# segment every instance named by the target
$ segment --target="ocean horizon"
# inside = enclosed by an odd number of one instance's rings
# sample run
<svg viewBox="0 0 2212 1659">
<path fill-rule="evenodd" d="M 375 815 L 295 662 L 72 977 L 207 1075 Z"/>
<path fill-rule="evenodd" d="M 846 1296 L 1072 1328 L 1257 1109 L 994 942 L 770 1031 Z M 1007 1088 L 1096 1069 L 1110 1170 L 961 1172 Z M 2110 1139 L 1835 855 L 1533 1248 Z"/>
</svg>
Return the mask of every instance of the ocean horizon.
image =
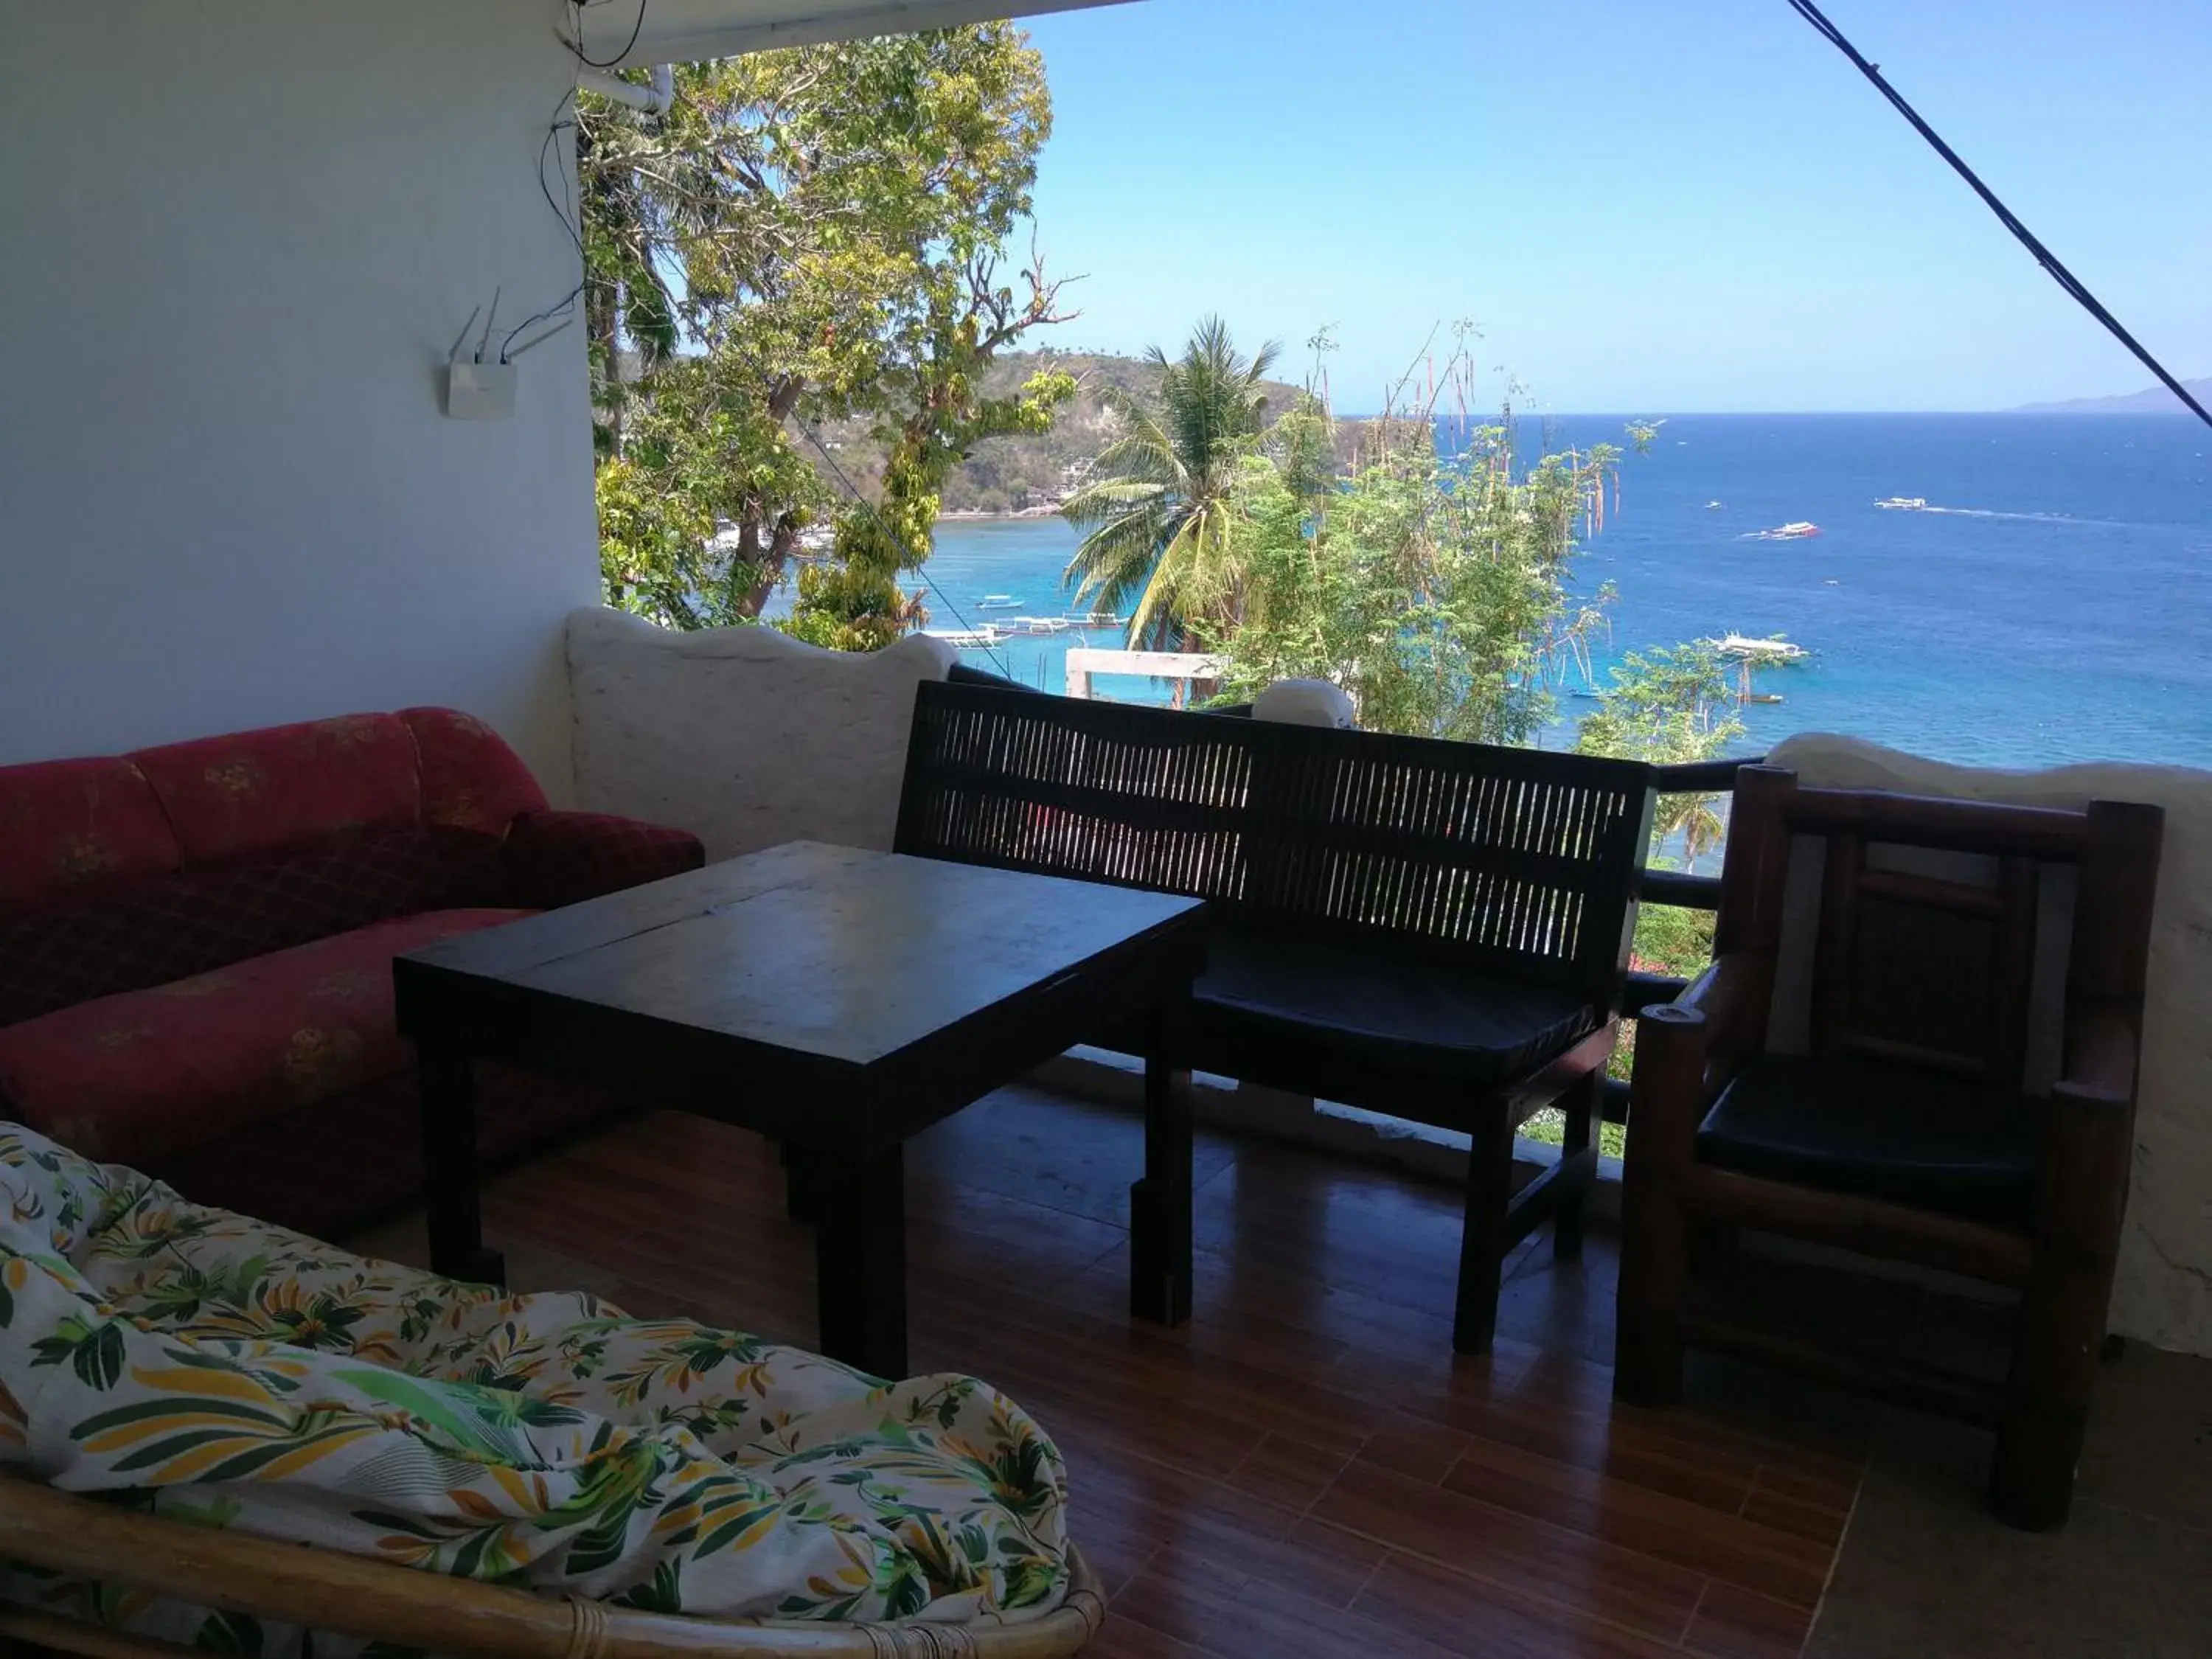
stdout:
<svg viewBox="0 0 2212 1659">
<path fill-rule="evenodd" d="M 2212 768 L 2212 432 L 2185 415 L 2008 411 L 1990 414 L 1667 416 L 1649 453 L 1623 457 L 1618 507 L 1576 562 L 1577 591 L 1619 590 L 1588 678 L 1570 670 L 1545 745 L 1560 747 L 1621 655 L 1705 636 L 1782 634 L 1813 653 L 1802 665 L 1760 671 L 1756 688 L 1783 701 L 1747 706 L 1739 753 L 1759 753 L 1796 731 L 1840 732 L 1948 761 L 2018 768 L 2114 758 Z M 931 628 L 962 628 L 1012 615 L 1060 615 L 1073 607 L 1060 580 L 1077 533 L 1056 518 L 945 519 L 925 574 Z M 1018 640 L 963 659 L 1050 690 L 1064 690 L 1064 653 L 1070 644 L 1119 645 L 1111 630 Z M 1624 416 L 1521 416 L 1523 446 L 1624 442 Z M 1101 681 L 1103 695 L 1164 702 L 1160 683 Z M 1760 541 L 1759 532 L 1801 520 L 1821 532 L 1803 540 Z M 1925 511 L 1877 507 L 1890 497 L 1925 499 Z"/>
</svg>

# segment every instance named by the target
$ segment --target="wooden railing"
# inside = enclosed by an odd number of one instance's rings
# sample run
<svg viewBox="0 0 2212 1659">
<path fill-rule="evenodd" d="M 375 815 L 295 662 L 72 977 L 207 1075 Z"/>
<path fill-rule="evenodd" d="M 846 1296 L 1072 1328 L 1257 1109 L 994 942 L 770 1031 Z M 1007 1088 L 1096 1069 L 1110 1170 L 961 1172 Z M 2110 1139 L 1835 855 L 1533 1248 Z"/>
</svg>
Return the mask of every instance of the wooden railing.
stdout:
<svg viewBox="0 0 2212 1659">
<path fill-rule="evenodd" d="M 1638 896 L 1640 902 L 1711 912 L 1717 909 L 1721 890 L 1720 878 L 1659 869 L 1647 869 L 1639 879 Z M 1762 763 L 1763 756 L 1657 768 L 1657 788 L 1662 794 L 1732 793 L 1738 768 Z M 1633 1018 L 1650 1006 L 1673 1000 L 1689 982 L 1679 976 L 1631 970 L 1623 1005 L 1625 1016 Z M 1626 1121 L 1628 1101 L 1627 1083 L 1613 1079 L 1607 1082 L 1604 1113 L 1607 1121 Z"/>
</svg>

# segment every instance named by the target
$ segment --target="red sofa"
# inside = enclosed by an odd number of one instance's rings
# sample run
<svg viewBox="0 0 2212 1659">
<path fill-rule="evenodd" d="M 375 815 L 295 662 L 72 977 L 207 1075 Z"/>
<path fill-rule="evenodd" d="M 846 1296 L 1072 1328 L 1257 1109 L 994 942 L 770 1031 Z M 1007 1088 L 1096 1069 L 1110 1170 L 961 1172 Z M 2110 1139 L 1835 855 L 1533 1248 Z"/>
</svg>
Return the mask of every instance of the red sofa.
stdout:
<svg viewBox="0 0 2212 1659">
<path fill-rule="evenodd" d="M 260 730 L 105 757 L 0 767 L 0 1113 L 93 1157 L 154 1173 L 199 1201 L 325 1235 L 406 1200 L 420 1186 L 417 1111 L 410 1051 L 394 1029 L 391 958 L 428 942 L 702 866 L 702 845 L 689 834 L 606 815 L 553 811 L 522 761 L 483 723 L 452 709 L 414 708 Z M 604 1092 L 486 1066 L 479 1106 L 482 1150 L 493 1158 L 545 1139 L 617 1103 Z"/>
</svg>

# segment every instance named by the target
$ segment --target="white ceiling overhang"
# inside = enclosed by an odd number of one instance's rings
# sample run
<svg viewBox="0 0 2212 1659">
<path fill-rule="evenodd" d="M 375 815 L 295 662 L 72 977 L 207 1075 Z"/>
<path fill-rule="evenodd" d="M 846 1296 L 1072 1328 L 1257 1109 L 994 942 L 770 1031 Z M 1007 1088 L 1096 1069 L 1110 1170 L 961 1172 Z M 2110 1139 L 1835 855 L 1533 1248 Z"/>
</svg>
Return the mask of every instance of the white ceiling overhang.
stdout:
<svg viewBox="0 0 2212 1659">
<path fill-rule="evenodd" d="M 621 51 L 620 67 L 702 60 L 750 52 L 962 25 L 1001 18 L 1077 9 L 1122 0 L 592 0 L 576 8 L 563 2 L 561 27 L 572 33 L 576 16 L 582 19 L 584 55 L 604 62 Z M 636 41 L 623 51 L 635 27 Z"/>
</svg>

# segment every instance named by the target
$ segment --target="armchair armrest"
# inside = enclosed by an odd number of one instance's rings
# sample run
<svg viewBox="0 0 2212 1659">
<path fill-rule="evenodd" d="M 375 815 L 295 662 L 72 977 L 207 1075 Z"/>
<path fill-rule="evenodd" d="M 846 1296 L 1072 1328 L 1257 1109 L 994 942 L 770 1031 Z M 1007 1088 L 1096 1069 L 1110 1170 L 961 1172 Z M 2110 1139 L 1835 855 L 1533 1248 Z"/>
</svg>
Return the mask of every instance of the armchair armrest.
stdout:
<svg viewBox="0 0 2212 1659">
<path fill-rule="evenodd" d="M 1629 1115 L 1628 1160 L 1662 1173 L 1685 1170 L 1692 1160 L 1696 1128 L 1717 1089 L 1760 1043 L 1766 1000 L 1771 994 L 1771 963 L 1750 952 L 1732 952 L 1717 957 L 1670 1003 L 1654 1005 L 1642 1011 L 1637 1027 Z"/>
<path fill-rule="evenodd" d="M 2053 1096 L 2086 1104 L 2124 1108 L 2134 1099 L 2138 1042 L 2133 1024 L 2117 1012 L 2097 1009 L 2069 1019 L 2066 1034 L 2063 1073 L 2053 1086 Z"/>
<path fill-rule="evenodd" d="M 610 814 L 551 811 L 520 815 L 514 821 L 505 843 L 508 888 L 514 903 L 537 908 L 552 908 L 702 867 L 705 862 L 701 842 L 687 832 Z"/>
<path fill-rule="evenodd" d="M 1733 953 L 1718 957 L 1677 997 L 1674 1006 L 1697 1011 L 1706 1021 L 1705 1042 L 1709 1059 L 1729 1073 L 1759 1043 L 1766 1004 L 1771 994 L 1770 964 L 1745 954 Z"/>
<path fill-rule="evenodd" d="M 2063 1076 L 2054 1085 L 2045 1107 L 2041 1133 L 2034 1230 L 2039 1255 L 2094 1264 L 2106 1292 L 2124 1222 L 2131 1173 L 2137 1034 L 2132 1023 L 2118 1012 L 2093 1008 L 2069 1020 Z"/>
<path fill-rule="evenodd" d="M 1692 1162 L 1696 1128 L 1704 1114 L 1709 1034 L 1708 1015 L 1689 1002 L 1690 991 L 1680 1000 L 1646 1009 L 1638 1019 L 1632 1076 L 1625 1176 L 1632 1184 L 1678 1174 Z"/>
</svg>

